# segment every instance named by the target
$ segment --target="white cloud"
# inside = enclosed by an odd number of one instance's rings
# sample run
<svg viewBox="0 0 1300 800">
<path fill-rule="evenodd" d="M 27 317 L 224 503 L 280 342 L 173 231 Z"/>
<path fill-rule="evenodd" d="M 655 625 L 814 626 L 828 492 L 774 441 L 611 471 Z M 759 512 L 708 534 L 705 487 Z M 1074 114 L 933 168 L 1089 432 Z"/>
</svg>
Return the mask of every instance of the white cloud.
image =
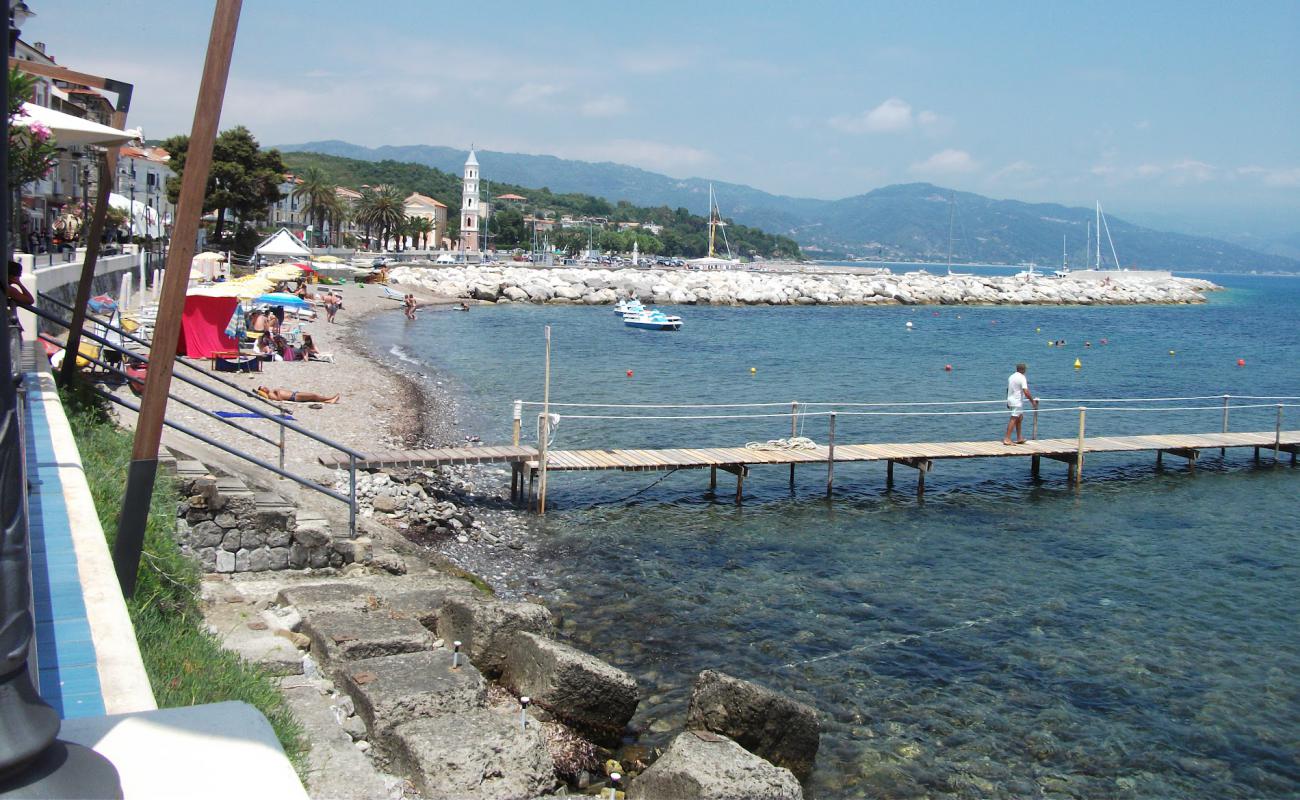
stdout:
<svg viewBox="0 0 1300 800">
<path fill-rule="evenodd" d="M 628 103 L 625 98 L 615 95 L 606 95 L 590 99 L 582 103 L 579 110 L 582 115 L 588 117 L 609 117 L 618 116 L 626 113 L 628 109 Z"/>
<path fill-rule="evenodd" d="M 837 116 L 830 120 L 831 126 L 845 133 L 898 133 L 910 130 L 914 123 L 912 106 L 904 100 L 897 98 L 889 98 L 873 109 L 855 115 Z"/>
<path fill-rule="evenodd" d="M 925 160 L 911 165 L 910 170 L 916 173 L 928 175 L 951 175 L 971 173 L 979 169 L 980 165 L 967 151 L 951 148 L 937 152 Z"/>
<path fill-rule="evenodd" d="M 1235 174 L 1239 176 L 1257 178 L 1266 186 L 1277 187 L 1300 187 L 1300 167 L 1274 169 L 1257 166 L 1248 166 L 1235 169 Z"/>
<path fill-rule="evenodd" d="M 560 88 L 552 84 L 533 83 L 529 82 L 518 86 L 507 95 L 506 102 L 512 106 L 521 107 L 546 107 L 548 99 L 554 96 L 560 92 Z"/>
<path fill-rule="evenodd" d="M 1036 171 L 1034 165 L 1027 161 L 1021 160 L 1017 160 L 993 172 L 989 177 L 990 182 L 996 182 L 1010 179 L 1021 180 L 1032 176 Z"/>
<path fill-rule="evenodd" d="M 1184 159 L 1179 161 L 1169 162 L 1147 162 L 1132 166 L 1109 164 L 1098 164 L 1090 168 L 1090 173 L 1111 183 L 1121 183 L 1137 181 L 1157 181 L 1170 186 L 1183 186 L 1209 182 L 1225 176 L 1222 171 L 1210 164 L 1194 159 Z"/>
<path fill-rule="evenodd" d="M 713 153 L 697 148 L 645 140 L 627 139 L 618 139 L 603 143 L 565 147 L 563 157 L 595 161 L 610 161 L 638 166 L 652 170 L 670 172 L 696 168 L 714 161 Z"/>
</svg>

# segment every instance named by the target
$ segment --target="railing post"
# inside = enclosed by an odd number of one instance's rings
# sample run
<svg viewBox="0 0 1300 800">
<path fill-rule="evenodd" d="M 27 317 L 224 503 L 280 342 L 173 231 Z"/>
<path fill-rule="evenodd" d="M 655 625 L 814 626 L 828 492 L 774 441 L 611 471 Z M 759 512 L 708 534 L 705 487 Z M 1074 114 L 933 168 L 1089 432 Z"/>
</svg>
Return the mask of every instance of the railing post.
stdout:
<svg viewBox="0 0 1300 800">
<path fill-rule="evenodd" d="M 828 440 L 828 461 L 827 484 L 827 498 L 831 497 L 833 493 L 834 461 L 836 419 L 836 412 L 832 411 L 829 417 Z"/>
<path fill-rule="evenodd" d="M 356 455 L 349 453 L 349 524 L 350 538 L 356 538 L 357 487 L 356 463 Z"/>
<path fill-rule="evenodd" d="M 512 433 L 512 444 L 516 446 L 520 444 L 522 408 L 522 400 L 515 400 L 513 408 Z"/>
<path fill-rule="evenodd" d="M 1038 405 L 1035 403 L 1032 408 L 1032 424 L 1031 439 L 1037 440 L 1038 420 Z"/>
<path fill-rule="evenodd" d="M 1283 413 L 1283 404 L 1278 402 L 1277 406 L 1275 432 L 1274 459 L 1274 464 L 1278 464 L 1280 448 L 1280 439 L 1282 427 Z"/>
<path fill-rule="evenodd" d="M 540 414 L 539 419 L 540 436 L 539 443 L 539 470 L 537 514 L 544 517 L 545 509 L 547 482 L 547 441 L 549 437 L 549 420 L 546 414 Z"/>
<path fill-rule="evenodd" d="M 278 448 L 279 452 L 279 468 L 283 471 L 285 468 L 285 439 L 286 441 L 285 427 L 283 424 L 278 424 L 279 436 Z M 278 422 L 282 423 L 284 415 L 284 407 L 282 401 L 278 406 L 278 411 L 281 418 Z M 284 480 L 283 475 L 277 479 Z"/>
<path fill-rule="evenodd" d="M 1076 486 L 1081 485 L 1082 470 L 1084 458 L 1085 425 L 1086 411 L 1086 407 L 1080 405 L 1079 410 L 1079 418 L 1076 461 L 1074 471 L 1074 478 Z"/>
<path fill-rule="evenodd" d="M 798 401 L 793 401 L 791 405 L 792 406 L 791 429 L 791 442 L 793 445 L 793 440 L 797 434 L 797 427 Z M 791 462 L 789 470 L 789 486 L 793 490 L 795 482 L 795 464 Z"/>
<path fill-rule="evenodd" d="M 1222 421 L 1222 433 L 1226 434 L 1229 430 L 1229 395 L 1224 393 L 1223 398 Z M 1221 448 L 1220 453 L 1221 457 L 1226 455 L 1226 448 Z"/>
</svg>

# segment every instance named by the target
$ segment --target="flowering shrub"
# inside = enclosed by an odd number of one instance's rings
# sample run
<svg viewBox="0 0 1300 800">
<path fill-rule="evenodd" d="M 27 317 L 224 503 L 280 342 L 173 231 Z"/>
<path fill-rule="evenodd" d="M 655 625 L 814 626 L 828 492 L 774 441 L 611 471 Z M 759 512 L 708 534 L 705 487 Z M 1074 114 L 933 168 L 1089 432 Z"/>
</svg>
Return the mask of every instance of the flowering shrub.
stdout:
<svg viewBox="0 0 1300 800">
<path fill-rule="evenodd" d="M 9 89 L 8 184 L 11 191 L 33 181 L 47 177 L 57 163 L 57 148 L 52 131 L 42 123 L 32 120 L 19 124 L 26 116 L 21 106 L 25 99 L 31 97 L 35 78 L 15 70 L 9 70 Z"/>
</svg>

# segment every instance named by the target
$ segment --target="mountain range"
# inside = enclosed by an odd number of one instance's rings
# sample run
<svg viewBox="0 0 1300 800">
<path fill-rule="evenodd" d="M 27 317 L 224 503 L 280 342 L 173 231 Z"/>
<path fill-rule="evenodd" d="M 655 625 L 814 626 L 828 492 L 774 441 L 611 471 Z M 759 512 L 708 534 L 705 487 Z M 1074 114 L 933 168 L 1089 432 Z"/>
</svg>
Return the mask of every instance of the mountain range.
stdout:
<svg viewBox="0 0 1300 800">
<path fill-rule="evenodd" d="M 561 159 L 555 156 L 476 151 L 489 193 L 491 181 L 593 195 L 614 202 L 625 200 L 637 206 L 684 207 L 696 213 L 706 213 L 709 186 L 712 182 L 725 216 L 740 223 L 794 238 L 810 256 L 882 258 L 888 260 L 945 261 L 951 244 L 955 262 L 1060 264 L 1064 248 L 1066 260 L 1074 267 L 1095 259 L 1096 233 L 1088 237 L 1088 223 L 1096 220 L 1094 209 L 996 199 L 922 183 L 891 185 L 837 201 L 776 195 L 745 185 L 695 178 L 679 179 L 622 164 Z M 1264 253 L 1214 238 L 1158 231 L 1108 216 L 1101 238 L 1103 263 L 1114 267 L 1111 242 L 1121 265 L 1187 271 L 1258 272 L 1300 272 L 1299 260 L 1273 253 Z M 284 152 L 305 151 L 369 161 L 414 162 L 459 176 L 468 152 L 454 148 L 426 145 L 367 147 L 336 140 L 278 146 Z"/>
</svg>

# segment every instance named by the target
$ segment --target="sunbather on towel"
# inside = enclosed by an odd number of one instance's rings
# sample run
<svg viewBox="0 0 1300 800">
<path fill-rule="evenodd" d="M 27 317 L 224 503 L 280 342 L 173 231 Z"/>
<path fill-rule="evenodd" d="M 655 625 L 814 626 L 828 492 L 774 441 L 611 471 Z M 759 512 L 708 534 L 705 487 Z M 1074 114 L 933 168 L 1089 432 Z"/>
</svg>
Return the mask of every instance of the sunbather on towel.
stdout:
<svg viewBox="0 0 1300 800">
<path fill-rule="evenodd" d="M 340 395 L 336 394 L 329 397 L 316 393 L 304 391 L 293 391 L 285 388 L 260 386 L 256 390 L 257 394 L 268 400 L 295 402 L 304 402 L 335 403 L 339 401 Z"/>
</svg>

